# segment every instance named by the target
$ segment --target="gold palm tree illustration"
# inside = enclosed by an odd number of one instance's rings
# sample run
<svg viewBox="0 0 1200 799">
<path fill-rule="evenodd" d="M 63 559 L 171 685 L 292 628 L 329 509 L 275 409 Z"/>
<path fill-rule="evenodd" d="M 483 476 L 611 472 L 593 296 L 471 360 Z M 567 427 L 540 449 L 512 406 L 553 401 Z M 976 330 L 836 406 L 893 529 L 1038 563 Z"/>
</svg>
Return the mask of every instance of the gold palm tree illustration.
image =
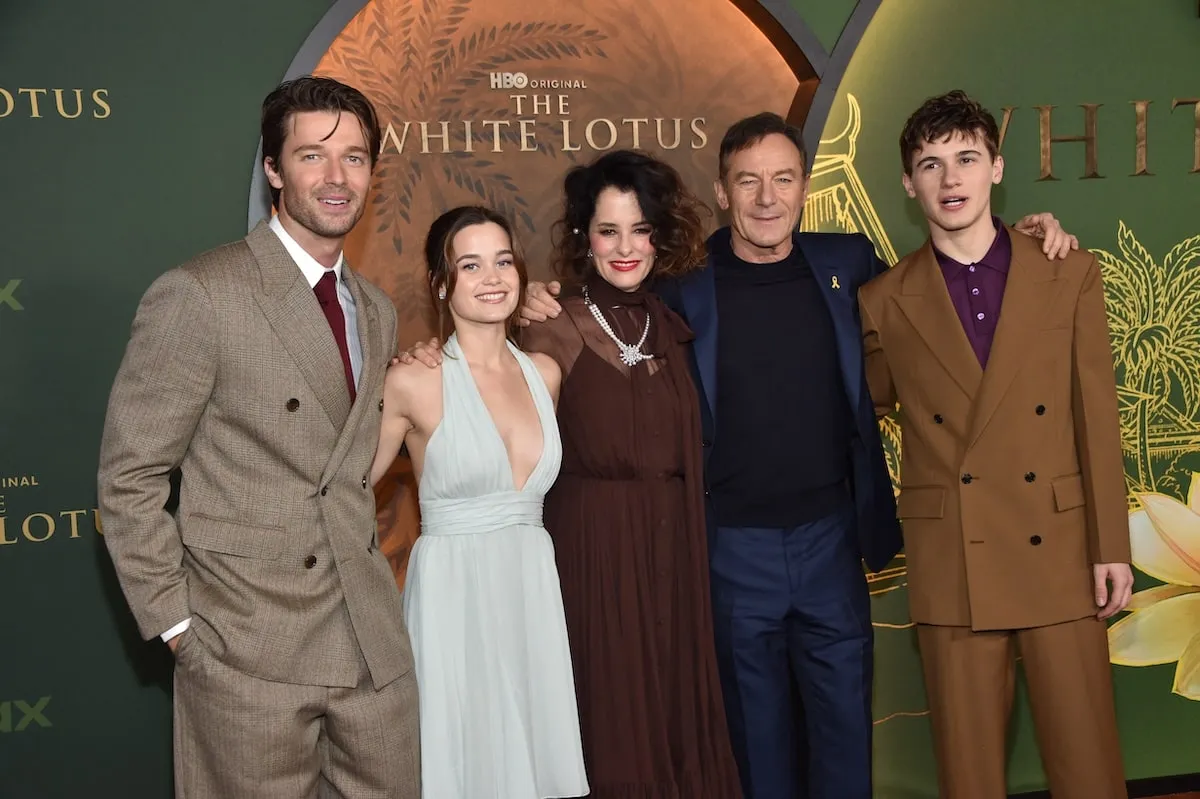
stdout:
<svg viewBox="0 0 1200 799">
<path fill-rule="evenodd" d="M 1123 444 L 1128 462 L 1127 471 L 1133 493 L 1151 493 L 1161 486 L 1155 459 L 1176 457 L 1200 445 L 1200 235 L 1177 243 L 1158 264 L 1123 221 L 1119 221 L 1117 241 L 1119 255 L 1100 249 L 1092 250 L 1100 264 L 1106 288 L 1106 302 L 1121 404 Z"/>
<path fill-rule="evenodd" d="M 475 91 L 488 83 L 490 73 L 518 63 L 608 58 L 600 43 L 608 37 L 584 24 L 510 21 L 500 25 L 468 26 L 474 0 L 426 0 L 422 3 L 372 0 L 353 18 L 323 58 L 315 71 L 359 86 L 376 105 L 385 134 L 384 148 L 373 175 L 370 217 L 373 237 L 389 235 L 396 255 L 403 255 L 408 232 L 422 229 L 432 219 L 431 210 L 451 207 L 444 194 L 453 187 L 467 192 L 532 233 L 536 224 L 517 182 L 491 153 L 492 132 L 481 129 L 482 120 L 510 121 L 518 118 L 505 93 Z M 419 121 L 425 121 L 433 137 L 448 133 L 449 154 L 435 161 L 416 156 L 423 135 Z M 389 292 L 406 301 L 399 303 L 402 319 L 419 314 L 421 287 L 405 285 L 406 290 Z M 503 147 L 514 149 L 521 147 L 521 132 L 515 123 L 495 128 Z M 548 158 L 559 158 L 557 149 L 539 143 L 537 153 Z M 470 152 L 463 121 L 473 122 Z M 392 270 L 384 284 L 400 280 L 401 270 Z M 561 154 L 573 161 L 572 153 Z"/>
</svg>

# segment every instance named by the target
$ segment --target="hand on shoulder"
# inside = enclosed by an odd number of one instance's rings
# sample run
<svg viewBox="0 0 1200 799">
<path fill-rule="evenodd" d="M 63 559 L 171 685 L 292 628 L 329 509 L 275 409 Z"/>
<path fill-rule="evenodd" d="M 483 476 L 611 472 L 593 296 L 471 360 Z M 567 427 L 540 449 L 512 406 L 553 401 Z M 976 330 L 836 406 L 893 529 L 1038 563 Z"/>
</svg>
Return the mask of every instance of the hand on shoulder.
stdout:
<svg viewBox="0 0 1200 799">
<path fill-rule="evenodd" d="M 389 365 L 393 367 L 399 364 L 409 364 L 420 362 L 431 368 L 437 367 L 442 361 L 441 343 L 438 338 L 434 337 L 425 342 L 417 342 L 408 349 L 400 353 L 392 358 Z"/>
<path fill-rule="evenodd" d="M 547 284 L 536 281 L 530 281 L 526 287 L 525 300 L 520 310 L 520 317 L 517 323 L 523 327 L 529 326 L 531 322 L 545 322 L 547 319 L 557 317 L 561 310 L 561 305 L 555 299 L 561 292 L 561 284 L 557 281 L 552 281 Z"/>
</svg>

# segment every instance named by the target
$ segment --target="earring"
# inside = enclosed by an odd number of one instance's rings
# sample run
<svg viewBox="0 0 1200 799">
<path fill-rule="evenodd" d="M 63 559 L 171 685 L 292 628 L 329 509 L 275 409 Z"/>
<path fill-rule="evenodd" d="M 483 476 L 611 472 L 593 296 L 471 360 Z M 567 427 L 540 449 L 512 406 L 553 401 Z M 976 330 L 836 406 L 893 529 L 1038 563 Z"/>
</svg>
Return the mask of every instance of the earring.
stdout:
<svg viewBox="0 0 1200 799">
<path fill-rule="evenodd" d="M 447 295 L 446 289 L 443 285 L 438 292 L 438 299 L 444 301 Z"/>
<path fill-rule="evenodd" d="M 594 258 L 594 254 L 591 248 L 590 247 L 587 251 L 587 256 L 589 259 Z"/>
</svg>

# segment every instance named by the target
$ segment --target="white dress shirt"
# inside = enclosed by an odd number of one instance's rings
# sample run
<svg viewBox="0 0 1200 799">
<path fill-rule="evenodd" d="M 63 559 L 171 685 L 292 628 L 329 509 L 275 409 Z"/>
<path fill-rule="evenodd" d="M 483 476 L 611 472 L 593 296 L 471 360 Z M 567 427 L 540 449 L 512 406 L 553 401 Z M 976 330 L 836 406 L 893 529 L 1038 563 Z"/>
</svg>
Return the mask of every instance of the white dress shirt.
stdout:
<svg viewBox="0 0 1200 799">
<path fill-rule="evenodd" d="M 353 377 L 357 388 L 361 378 L 362 366 L 362 351 L 358 333 L 356 306 L 343 272 L 343 254 L 339 253 L 337 261 L 332 269 L 335 273 L 338 299 L 345 318 L 346 336 Z M 287 232 L 279 221 L 279 217 L 275 214 L 268 225 L 276 234 L 307 280 L 310 287 L 314 288 L 327 270 L 302 248 Z"/>
<path fill-rule="evenodd" d="M 356 304 L 343 273 L 343 254 L 339 253 L 337 261 L 332 269 L 335 273 L 338 299 L 345 319 L 347 343 L 353 378 L 357 387 L 361 379 L 362 367 L 362 349 L 358 333 Z M 310 287 L 314 288 L 327 270 L 302 248 L 284 228 L 275 214 L 268 225 L 279 239 L 305 277 Z M 189 628 L 191 619 L 187 618 L 160 635 L 164 643 L 179 635 Z"/>
</svg>

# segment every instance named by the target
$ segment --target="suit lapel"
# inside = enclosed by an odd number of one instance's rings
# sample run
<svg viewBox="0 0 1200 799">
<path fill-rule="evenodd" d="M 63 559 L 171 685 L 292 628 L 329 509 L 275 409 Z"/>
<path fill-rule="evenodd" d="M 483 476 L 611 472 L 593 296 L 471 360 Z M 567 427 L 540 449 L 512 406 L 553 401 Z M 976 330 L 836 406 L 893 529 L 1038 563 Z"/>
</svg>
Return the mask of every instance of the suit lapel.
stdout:
<svg viewBox="0 0 1200 799">
<path fill-rule="evenodd" d="M 361 418 L 373 401 L 374 388 L 381 380 L 381 372 L 387 368 L 386 360 L 393 354 L 382 352 L 380 334 L 379 310 L 362 287 L 363 278 L 349 268 L 349 264 L 343 263 L 343 269 L 356 306 L 358 322 L 357 328 L 362 356 L 362 364 L 356 401 L 351 409 L 329 460 L 323 480 L 339 468 L 354 441 L 361 422 Z"/>
<path fill-rule="evenodd" d="M 844 384 L 852 409 L 858 409 L 861 398 L 863 374 L 862 336 L 860 327 L 853 315 L 854 305 L 857 301 L 845 274 L 840 275 L 810 246 L 806 246 L 803 236 L 795 236 L 795 246 L 799 247 L 813 274 L 832 320 Z M 837 287 L 833 286 L 836 277 Z"/>
<path fill-rule="evenodd" d="M 701 388 L 708 405 L 711 416 L 715 423 L 716 415 L 717 381 L 717 313 L 714 270 L 710 259 L 709 264 L 683 281 L 680 287 L 681 298 L 687 322 L 694 334 L 693 351 L 702 384 Z"/>
<path fill-rule="evenodd" d="M 363 279 L 358 273 L 350 270 L 348 263 L 342 266 L 347 273 L 347 280 L 357 311 L 357 328 L 362 356 L 362 366 L 358 384 L 359 391 L 368 390 L 378 378 L 379 371 L 385 368 L 381 359 L 391 354 L 380 352 L 379 330 L 380 326 L 378 308 L 361 286 Z"/>
<path fill-rule="evenodd" d="M 342 430 L 350 411 L 350 401 L 344 378 L 344 370 L 337 344 L 312 289 L 273 231 L 263 222 L 247 235 L 246 241 L 257 261 L 262 275 L 262 288 L 255 296 L 267 319 L 319 401 L 336 429 Z"/>
<path fill-rule="evenodd" d="M 1010 230 L 1012 257 L 1001 306 L 1001 312 L 973 414 L 968 447 L 977 441 L 1036 342 L 1041 321 L 1058 294 L 1056 265 L 1047 261 L 1035 242 L 1028 237 Z"/>
<path fill-rule="evenodd" d="M 983 372 L 955 310 L 930 242 L 927 240 L 904 277 L 902 289 L 896 300 L 905 316 L 924 341 L 935 357 L 969 398 L 973 400 L 978 392 Z"/>
</svg>

